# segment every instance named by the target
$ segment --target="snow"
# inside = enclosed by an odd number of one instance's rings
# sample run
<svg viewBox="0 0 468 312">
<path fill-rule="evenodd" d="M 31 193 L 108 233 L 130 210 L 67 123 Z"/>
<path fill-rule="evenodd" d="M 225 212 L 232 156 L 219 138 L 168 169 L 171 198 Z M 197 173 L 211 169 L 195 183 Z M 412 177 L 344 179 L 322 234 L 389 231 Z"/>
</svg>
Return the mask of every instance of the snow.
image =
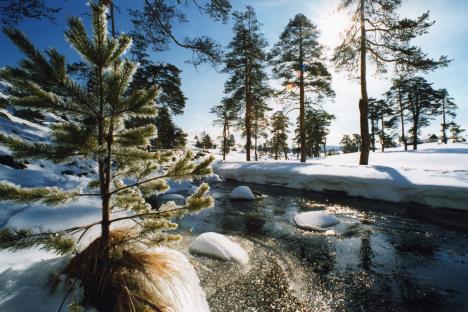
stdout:
<svg viewBox="0 0 468 312">
<path fill-rule="evenodd" d="M 61 281 L 54 293 L 48 285 L 51 274 L 59 274 L 70 259 L 68 256 L 60 257 L 44 251 L 34 249 L 16 252 L 0 251 L 0 304 L 0 311 L 28 312 L 33 311 L 42 312 L 57 311 L 68 289 L 65 284 L 63 275 Z M 167 262 L 170 274 L 159 277 L 157 281 L 158 288 L 156 290 L 163 302 L 167 302 L 171 305 L 166 307 L 165 311 L 176 312 L 189 312 L 193 311 L 208 312 L 209 308 L 205 295 L 195 270 L 185 255 L 173 249 L 161 247 L 150 251 L 162 255 Z M 62 310 L 67 312 L 67 307 L 71 302 L 74 295 L 69 295 Z M 76 287 L 77 299 L 81 300 L 82 292 L 80 288 Z M 96 309 L 87 309 L 86 312 L 92 312 Z"/>
<path fill-rule="evenodd" d="M 185 203 L 186 199 L 183 195 L 177 194 L 166 194 L 159 196 L 157 200 L 159 204 L 160 205 L 161 205 L 170 201 L 171 201 L 178 205 L 183 206 Z"/>
<path fill-rule="evenodd" d="M 205 183 L 206 182 L 222 182 L 223 180 L 223 178 L 219 175 L 216 174 L 212 174 L 208 176 L 203 179 Z"/>
<path fill-rule="evenodd" d="M 238 244 L 232 241 L 224 235 L 217 233 L 211 232 L 207 232 L 200 235 L 190 244 L 189 249 L 189 253 L 205 256 L 210 256 L 221 260 L 228 261 L 233 261 L 240 264 L 248 264 L 249 258 L 247 252 Z"/>
<path fill-rule="evenodd" d="M 293 219 L 296 225 L 300 228 L 305 230 L 324 231 L 329 227 L 333 226 L 340 223 L 340 219 L 339 219 L 332 215 L 327 214 L 321 211 L 310 211 L 295 215 Z"/>
<path fill-rule="evenodd" d="M 254 194 L 248 186 L 238 186 L 231 192 L 230 197 L 231 199 L 240 200 L 254 200 L 256 199 Z"/>
<path fill-rule="evenodd" d="M 172 312 L 190 312 L 194 311 L 209 312 L 209 308 L 205 294 L 200 284 L 200 281 L 195 270 L 185 255 L 178 251 L 164 247 L 160 247 L 151 251 L 164 255 L 165 258 L 171 266 L 172 274 L 169 276 L 161 276 L 156 283 L 161 286 L 161 291 L 158 293 L 164 302 L 169 302 L 172 306 L 166 307 L 165 311 Z"/>
<path fill-rule="evenodd" d="M 420 145 L 417 151 L 404 151 L 400 149 L 391 149 L 383 153 L 378 152 L 370 154 L 370 166 L 357 166 L 359 153 L 337 155 L 322 159 L 314 159 L 305 164 L 294 161 L 226 162 L 219 162 L 214 165 L 215 172 L 225 177 L 240 182 L 246 182 L 280 186 L 311 191 L 335 191 L 344 192 L 351 196 L 358 196 L 373 199 L 394 202 L 412 202 L 434 207 L 468 210 L 468 143 L 457 143 L 442 145 L 433 143 Z"/>
<path fill-rule="evenodd" d="M 66 293 L 67 289 L 63 281 L 53 294 L 47 283 L 52 272 L 60 273 L 70 257 L 60 257 L 56 254 L 42 250 L 38 247 L 14 251 L 0 249 L 0 311 L 24 312 L 29 311 L 57 311 Z M 0 202 L 0 228 L 4 226 L 16 228 L 30 228 L 34 231 L 58 231 L 72 227 L 89 224 L 101 220 L 100 198 L 96 197 L 80 197 L 78 200 L 56 206 L 49 206 L 36 202 L 18 204 L 6 201 Z M 0 165 L 0 179 L 24 187 L 58 187 L 65 190 L 78 189 L 86 190 L 88 183 L 96 177 L 96 164 L 92 161 L 73 160 L 66 164 L 57 164 L 44 160 L 34 160 L 26 168 L 21 170 Z M 165 248 L 157 248 L 154 252 L 163 253 L 170 263 L 173 274 L 157 282 L 161 285 L 161 295 L 173 305 L 166 310 L 175 312 L 209 311 L 205 296 L 195 271 L 186 257 L 179 252 Z M 17 136 L 33 142 L 46 142 L 50 141 L 48 128 L 36 124 L 14 116 L 8 110 L 0 109 L 0 130 L 4 133 Z M 197 187 L 186 181 L 167 181 L 172 188 L 167 193 L 183 192 L 192 193 Z M 94 226 L 85 235 L 78 246 L 80 250 L 84 248 L 100 234 L 100 226 Z M 121 227 L 132 223 L 133 222 L 115 222 L 113 228 Z M 113 217 L 125 216 L 133 212 L 114 212 Z M 72 300 L 70 295 L 61 311 L 65 311 Z M 0 149 L 1 154 L 12 154 L 3 145 Z M 47 122 L 53 123 L 56 116 L 47 114 Z M 173 198 L 185 198 L 181 195 L 171 194 L 162 196 Z M 87 171 L 87 176 L 76 176 Z M 64 170 L 73 174 L 63 174 Z M 87 312 L 96 311 L 88 308 Z"/>
<path fill-rule="evenodd" d="M 52 273 L 58 274 L 66 263 L 68 257 L 57 258 L 34 262 L 30 265 L 23 268 L 10 268 L 0 273 L 0 311 L 11 311 L 20 312 L 33 311 L 42 312 L 57 311 L 66 293 L 65 284 L 61 282 L 55 292 L 51 292 L 51 290 L 48 286 L 48 281 Z M 71 302 L 73 296 L 69 296 L 62 310 L 66 311 L 68 306 Z"/>
<path fill-rule="evenodd" d="M 48 128 L 15 116 L 11 114 L 8 110 L 4 109 L 0 109 L 0 128 L 2 131 L 4 133 L 12 135 L 13 134 L 30 141 L 47 141 L 49 136 L 49 130 Z"/>
<path fill-rule="evenodd" d="M 166 193 L 167 194 L 178 193 L 182 192 L 186 193 L 190 195 L 194 193 L 197 189 L 197 187 L 188 181 L 186 180 L 178 180 L 168 179 L 166 180 L 170 188 Z"/>
</svg>

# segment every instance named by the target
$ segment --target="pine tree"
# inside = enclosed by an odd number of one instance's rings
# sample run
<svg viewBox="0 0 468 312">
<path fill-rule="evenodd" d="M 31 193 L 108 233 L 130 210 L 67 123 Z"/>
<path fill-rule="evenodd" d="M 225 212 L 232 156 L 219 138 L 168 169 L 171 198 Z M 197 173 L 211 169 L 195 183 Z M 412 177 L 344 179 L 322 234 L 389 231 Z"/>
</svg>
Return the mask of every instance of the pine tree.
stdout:
<svg viewBox="0 0 468 312">
<path fill-rule="evenodd" d="M 405 126 L 406 114 L 408 109 L 407 102 L 405 97 L 406 93 L 405 88 L 405 84 L 406 80 L 402 78 L 397 78 L 392 80 L 392 85 L 389 91 L 385 93 L 387 101 L 390 105 L 396 117 L 399 117 L 401 129 L 401 141 L 403 144 L 406 152 L 408 148 L 408 142 L 405 130 Z"/>
<path fill-rule="evenodd" d="M 450 126 L 451 137 L 450 137 L 453 143 L 461 142 L 465 142 L 467 140 L 460 135 L 464 132 L 465 132 L 465 129 L 462 129 L 459 125 L 454 122 L 452 122 Z"/>
<path fill-rule="evenodd" d="M 287 153 L 288 151 L 288 145 L 287 143 L 288 135 L 287 135 L 289 123 L 289 119 L 283 112 L 279 111 L 274 113 L 271 119 L 271 138 L 269 143 L 271 152 L 274 156 L 275 160 L 278 160 L 280 154 L 282 151 L 286 160 L 288 159 Z"/>
<path fill-rule="evenodd" d="M 369 98 L 369 104 L 368 117 L 371 124 L 370 140 L 371 144 L 372 151 L 375 152 L 376 140 L 376 135 L 377 135 L 379 131 L 380 107 L 378 104 L 378 100 L 374 98 Z"/>
<path fill-rule="evenodd" d="M 187 134 L 175 125 L 169 112 L 168 108 L 163 106 L 163 107 L 159 109 L 157 115 L 153 118 L 145 119 L 147 120 L 151 120 L 156 127 L 157 133 L 157 138 L 150 140 L 151 146 L 154 150 L 163 149 L 184 149 L 186 145 L 187 139 Z"/>
<path fill-rule="evenodd" d="M 442 118 L 441 131 L 441 135 L 440 140 L 446 145 L 448 141 L 447 132 L 451 123 L 447 120 L 449 116 L 453 121 L 456 116 L 457 105 L 453 102 L 453 98 L 450 97 L 448 91 L 445 89 L 438 90 L 437 99 L 440 103 L 439 105 L 441 112 Z"/>
<path fill-rule="evenodd" d="M 312 109 L 310 108 L 306 110 L 305 118 L 306 150 L 306 155 L 309 157 L 319 157 L 322 150 L 326 156 L 326 139 L 329 132 L 329 127 L 332 121 L 335 117 L 324 110 L 322 108 L 318 109 Z M 300 138 L 298 135 L 295 140 L 300 144 Z M 297 129 L 295 133 L 299 133 L 299 129 Z"/>
<path fill-rule="evenodd" d="M 246 160 L 251 161 L 252 135 L 253 126 L 252 117 L 254 114 L 254 108 L 262 104 L 264 99 L 269 93 L 269 87 L 267 83 L 267 75 L 265 70 L 266 55 L 265 50 L 267 42 L 260 30 L 261 25 L 257 20 L 254 9 L 248 5 L 244 12 L 233 12 L 234 24 L 233 29 L 235 35 L 227 47 L 228 51 L 225 56 L 225 65 L 223 72 L 228 73 L 230 76 L 226 82 L 224 92 L 230 100 L 235 102 L 241 109 L 245 115 L 238 120 L 243 122 L 246 140 Z"/>
<path fill-rule="evenodd" d="M 263 99 L 259 98 L 258 100 L 253 102 L 252 116 L 251 120 L 253 120 L 252 130 L 252 134 L 254 139 L 254 160 L 258 162 L 258 142 L 260 138 L 267 139 L 268 135 L 267 131 L 268 127 L 268 123 L 267 112 L 271 110 L 271 109 L 266 103 Z"/>
<path fill-rule="evenodd" d="M 392 129 L 396 126 L 397 118 L 392 108 L 391 102 L 382 99 L 378 100 L 370 97 L 369 102 L 369 118 L 371 122 L 371 143 L 374 153 L 375 151 L 375 135 L 379 134 L 381 149 L 383 153 L 386 147 L 394 147 L 392 136 L 386 132 L 386 129 Z"/>
<path fill-rule="evenodd" d="M 232 135 L 230 132 L 231 128 L 235 125 L 239 114 L 239 106 L 237 102 L 229 98 L 224 98 L 221 104 L 215 106 L 211 109 L 211 113 L 215 114 L 216 117 L 214 121 L 214 125 L 221 125 L 223 129 L 222 137 L 221 150 L 223 154 L 223 160 L 225 160 L 231 149 L 234 146 L 232 140 L 230 139 Z"/>
<path fill-rule="evenodd" d="M 297 14 L 288 24 L 280 36 L 279 40 L 275 45 L 270 54 L 274 77 L 281 80 L 284 89 L 277 94 L 288 99 L 299 102 L 299 131 L 301 158 L 301 162 L 306 162 L 306 149 L 305 116 L 307 96 L 311 102 L 314 96 L 318 98 L 329 97 L 334 95 L 331 85 L 331 75 L 328 71 L 323 61 L 323 49 L 317 41 L 319 34 L 317 28 L 307 17 L 302 14 Z"/>
<path fill-rule="evenodd" d="M 408 18 L 400 19 L 397 12 L 403 0 L 342 0 L 341 7 L 353 12 L 352 22 L 346 33 L 343 43 L 336 48 L 333 60 L 338 68 L 354 72 L 359 68 L 361 95 L 359 102 L 360 116 L 360 129 L 362 141 L 362 146 L 359 164 L 367 166 L 369 158 L 369 134 L 368 117 L 369 103 L 367 87 L 367 59 L 370 58 L 377 66 L 378 72 L 384 72 L 386 63 L 395 63 L 409 70 L 418 70 L 429 71 L 441 66 L 446 66 L 449 62 L 445 56 L 436 61 L 427 57 L 420 48 L 411 45 L 411 40 L 425 34 L 433 23 L 429 21 L 429 14 L 425 13 L 413 20 Z"/>
<path fill-rule="evenodd" d="M 26 18 L 36 19 L 40 19 L 45 18 L 52 22 L 55 22 L 55 15 L 62 10 L 58 7 L 51 7 L 46 4 L 44 0 L 2 0 L 0 4 L 0 23 L 4 25 L 16 25 Z"/>
<path fill-rule="evenodd" d="M 346 155 L 346 153 L 350 153 L 357 152 L 357 150 L 355 144 L 352 139 L 349 135 L 343 135 L 343 136 L 340 142 L 341 149 Z"/>
<path fill-rule="evenodd" d="M 210 135 L 205 133 L 202 137 L 202 139 L 201 143 L 203 148 L 206 149 L 211 149 L 216 148 L 216 146 L 213 142 L 210 136 L 208 136 Z"/>
<path fill-rule="evenodd" d="M 203 148 L 203 147 L 202 143 L 197 135 L 194 136 L 195 146 L 197 148 Z"/>
<path fill-rule="evenodd" d="M 222 50 L 219 44 L 212 39 L 206 36 L 191 38 L 180 39 L 174 34 L 173 27 L 174 24 L 188 21 L 187 15 L 183 12 L 183 8 L 187 8 L 191 2 L 181 1 L 157 0 L 143 0 L 143 7 L 140 9 L 130 9 L 129 12 L 134 28 L 132 34 L 139 34 L 139 42 L 145 41 L 152 50 L 156 52 L 167 50 L 171 44 L 192 51 L 192 59 L 189 61 L 196 66 L 202 63 L 209 62 L 214 64 L 218 64 L 222 62 Z M 192 3 L 199 12 L 217 21 L 227 22 L 231 8 L 230 0 L 199 0 Z"/>
<path fill-rule="evenodd" d="M 207 175 L 211 173 L 209 158 L 197 164 L 191 163 L 192 153 L 187 152 L 173 163 L 171 153 L 155 153 L 146 151 L 146 147 L 155 133 L 155 125 L 125 129 L 124 122 L 134 117 L 149 117 L 155 114 L 156 86 L 127 93 L 128 86 L 135 71 L 135 64 L 121 57 L 132 42 L 125 34 L 115 39 L 107 34 L 106 7 L 90 3 L 93 35 L 89 38 L 81 19 L 70 17 L 65 37 L 89 65 L 89 72 L 95 75 L 96 84 L 91 93 L 87 87 L 74 81 L 67 75 L 65 58 L 54 49 L 47 50 L 44 56 L 20 31 L 10 28 L 5 29 L 6 34 L 27 57 L 16 67 L 8 66 L 0 69 L 0 77 L 21 93 L 8 99 L 13 106 L 28 107 L 66 115 L 68 119 L 51 126 L 52 143 L 32 143 L 15 136 L 0 135 L 0 143 L 8 147 L 17 158 L 46 159 L 61 163 L 72 158 L 97 161 L 98 176 L 83 193 L 79 190 L 65 191 L 58 188 L 25 188 L 0 181 L 0 199 L 15 202 L 26 202 L 39 201 L 49 205 L 59 205 L 84 196 L 100 197 L 102 215 L 101 220 L 88 225 L 66 229 L 58 233 L 41 232 L 37 233 L 27 229 L 3 228 L 0 233 L 0 247 L 17 249 L 39 244 L 44 248 L 62 253 L 77 251 L 75 235 L 79 235 L 78 242 L 93 226 L 101 226 L 101 236 L 87 248 L 73 258 L 68 271 L 71 277 L 82 281 L 85 293 L 86 304 L 92 305 L 101 310 L 112 310 L 115 304 L 134 303 L 122 309 L 129 311 L 144 311 L 154 298 L 146 298 L 145 303 L 138 297 L 144 290 L 135 288 L 139 277 L 145 274 L 137 269 L 122 267 L 123 257 L 137 256 L 139 252 L 132 254 L 138 241 L 152 247 L 179 238 L 168 232 L 178 225 L 170 220 L 188 212 L 194 212 L 213 205 L 213 200 L 208 194 L 208 186 L 204 184 L 188 199 L 186 206 L 178 207 L 168 204 L 156 211 L 145 201 L 145 197 L 153 193 L 168 190 L 167 178 L 181 179 Z M 111 225 L 124 220 L 136 223 L 130 231 L 110 232 Z M 132 212 L 127 216 L 113 219 L 112 212 L 116 210 L 128 210 Z M 115 282 L 113 274 L 120 274 L 129 283 L 124 285 Z M 110 288 L 113 293 L 106 293 Z"/>
<path fill-rule="evenodd" d="M 405 80 L 404 85 L 404 91 L 406 94 L 406 98 L 409 115 L 408 117 L 412 123 L 412 126 L 409 130 L 412 139 L 413 149 L 416 150 L 419 142 L 418 136 L 421 128 L 429 125 L 432 118 L 440 112 L 440 104 L 437 99 L 437 91 L 432 88 L 432 84 L 422 77 L 415 77 Z"/>
</svg>

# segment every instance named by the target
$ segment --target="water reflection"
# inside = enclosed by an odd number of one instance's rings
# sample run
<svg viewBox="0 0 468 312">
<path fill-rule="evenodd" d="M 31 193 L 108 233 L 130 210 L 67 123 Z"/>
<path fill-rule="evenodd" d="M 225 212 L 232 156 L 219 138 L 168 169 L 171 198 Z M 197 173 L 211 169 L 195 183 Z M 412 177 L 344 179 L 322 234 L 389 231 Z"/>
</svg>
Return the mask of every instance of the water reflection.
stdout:
<svg viewBox="0 0 468 312">
<path fill-rule="evenodd" d="M 246 268 L 202 258 L 193 258 L 213 311 L 431 311 L 431 307 L 447 311 L 468 310 L 468 286 L 463 281 L 468 281 L 468 214 L 446 211 L 442 213 L 430 210 L 439 217 L 428 216 L 426 207 L 393 204 L 357 199 L 254 185 L 252 187 L 269 197 L 253 202 L 232 202 L 227 196 L 237 183 L 214 184 L 212 190 L 216 196 L 216 206 L 197 215 L 181 219 L 181 231 L 192 230 L 193 235 L 208 231 L 214 231 L 229 235 L 248 250 L 251 264 Z M 347 229 L 332 236 L 299 230 L 293 225 L 292 218 L 297 213 L 311 210 L 325 210 L 343 220 L 342 225 Z"/>
</svg>

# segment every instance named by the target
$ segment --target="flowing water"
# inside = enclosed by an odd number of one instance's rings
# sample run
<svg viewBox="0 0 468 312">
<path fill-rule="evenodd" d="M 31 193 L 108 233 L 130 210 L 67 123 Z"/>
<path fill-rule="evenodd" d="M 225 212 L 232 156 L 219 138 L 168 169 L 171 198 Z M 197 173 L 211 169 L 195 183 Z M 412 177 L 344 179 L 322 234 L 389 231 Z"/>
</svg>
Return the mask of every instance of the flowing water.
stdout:
<svg viewBox="0 0 468 312">
<path fill-rule="evenodd" d="M 192 257 L 212 311 L 433 311 L 468 311 L 468 213 L 446 210 L 438 210 L 411 204 L 394 204 L 330 194 L 304 192 L 268 186 L 246 184 L 269 197 L 252 202 L 230 201 L 229 192 L 239 184 L 231 182 L 212 184 L 212 193 L 216 200 L 215 208 L 206 210 L 197 215 L 187 216 L 180 220 L 181 233 L 191 233 L 184 238 L 184 247 L 193 237 L 203 232 L 212 231 L 227 235 L 246 249 L 251 261 L 245 266 L 199 257 Z M 340 218 L 343 222 L 334 235 L 298 230 L 291 219 L 296 213 L 313 210 L 323 210 Z"/>
</svg>

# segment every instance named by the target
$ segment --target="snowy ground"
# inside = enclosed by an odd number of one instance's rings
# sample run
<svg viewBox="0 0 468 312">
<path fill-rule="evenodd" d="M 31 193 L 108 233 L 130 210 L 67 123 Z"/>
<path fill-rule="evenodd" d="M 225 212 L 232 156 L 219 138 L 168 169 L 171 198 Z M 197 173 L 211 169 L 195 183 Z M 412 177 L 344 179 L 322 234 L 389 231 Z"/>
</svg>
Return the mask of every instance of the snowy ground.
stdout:
<svg viewBox="0 0 468 312">
<path fill-rule="evenodd" d="M 349 195 L 394 202 L 413 202 L 434 207 L 439 207 L 468 210 L 468 143 L 460 143 L 443 145 L 434 143 L 420 145 L 417 151 L 404 151 L 400 148 L 390 149 L 383 153 L 379 152 L 371 153 L 369 166 L 358 166 L 359 153 L 335 155 L 330 157 L 310 160 L 305 164 L 300 163 L 296 160 L 284 161 L 275 161 L 265 158 L 258 162 L 250 162 L 240 161 L 245 154 L 239 153 L 230 155 L 225 162 L 219 162 L 214 166 L 215 172 L 229 179 L 245 182 L 279 185 L 291 188 L 315 191 L 332 191 L 345 192 Z"/>
<path fill-rule="evenodd" d="M 0 250 L 0 311 L 16 312 L 31 311 L 43 312 L 57 311 L 69 287 L 61 282 L 55 291 L 51 291 L 50 276 L 58 275 L 70 257 L 60 257 L 54 253 L 41 250 L 40 247 L 16 251 Z M 26 204 L 17 204 L 9 202 L 0 202 L 0 228 L 6 226 L 19 229 L 30 228 L 35 231 L 57 231 L 98 221 L 101 217 L 100 203 L 97 198 L 83 198 L 70 203 L 54 207 L 35 202 Z M 49 161 L 40 160 L 29 163 L 25 169 L 16 169 L 0 164 L 0 180 L 27 187 L 59 187 L 63 189 L 84 189 L 91 180 L 96 178 L 97 169 L 95 162 L 73 160 L 64 164 L 55 164 Z M 161 295 L 172 300 L 176 311 L 190 311 L 193 306 L 198 311 L 208 311 L 208 306 L 197 276 L 192 266 L 182 253 L 167 249 L 159 249 L 154 252 L 164 253 L 179 272 L 175 272 L 171 282 L 167 284 L 166 292 Z M 0 109 L 0 131 L 10 135 L 15 135 L 29 141 L 42 142 L 50 141 L 48 128 L 14 116 L 12 110 Z M 83 248 L 99 235 L 100 228 L 96 225 L 82 239 L 79 247 Z M 190 190 L 191 184 L 170 182 L 173 191 Z M 75 295 L 78 301 L 81 295 L 79 287 L 76 294 L 70 294 L 64 304 L 62 311 L 68 311 L 68 306 Z M 0 155 L 11 155 L 9 149 L 0 145 Z M 129 212 L 119 212 L 112 215 L 116 217 L 123 216 Z M 58 117 L 47 115 L 46 123 Z M 115 228 L 123 225 L 116 223 Z M 88 308 L 87 312 L 94 311 Z"/>
</svg>

